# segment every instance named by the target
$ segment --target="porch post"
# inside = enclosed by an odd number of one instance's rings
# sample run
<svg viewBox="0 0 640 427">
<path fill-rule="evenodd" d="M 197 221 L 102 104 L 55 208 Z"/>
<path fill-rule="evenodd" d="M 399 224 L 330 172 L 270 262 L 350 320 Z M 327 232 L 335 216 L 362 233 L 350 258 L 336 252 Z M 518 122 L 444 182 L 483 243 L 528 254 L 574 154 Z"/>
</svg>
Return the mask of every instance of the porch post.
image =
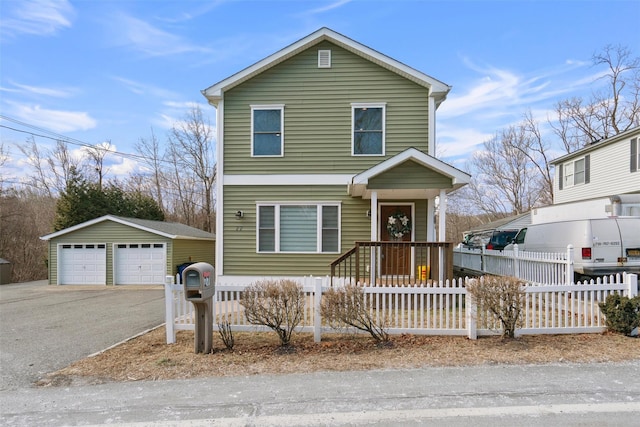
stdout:
<svg viewBox="0 0 640 427">
<path fill-rule="evenodd" d="M 430 242 L 435 242 L 435 224 L 434 217 L 435 199 L 431 198 L 427 200 L 427 233 L 426 240 Z"/>
<path fill-rule="evenodd" d="M 439 230 L 438 234 L 439 236 L 438 242 L 446 242 L 446 212 L 447 206 L 446 193 L 444 189 L 441 189 L 439 199 Z"/>
<path fill-rule="evenodd" d="M 371 236 L 371 241 L 378 241 L 378 231 L 377 222 L 378 224 L 377 215 L 378 213 L 377 208 L 377 204 L 378 200 L 376 191 L 371 191 L 371 204 L 370 208 L 371 214 L 371 226 L 370 230 Z"/>
<path fill-rule="evenodd" d="M 378 230 L 378 213 L 377 206 L 378 200 L 377 195 L 377 191 L 371 191 L 371 203 L 370 207 L 371 211 L 371 227 L 370 231 L 371 235 L 371 241 L 379 241 Z M 372 285 L 376 283 L 377 261 L 377 255 L 376 251 L 375 246 L 372 246 L 370 253 L 370 263 L 369 280 Z"/>
</svg>

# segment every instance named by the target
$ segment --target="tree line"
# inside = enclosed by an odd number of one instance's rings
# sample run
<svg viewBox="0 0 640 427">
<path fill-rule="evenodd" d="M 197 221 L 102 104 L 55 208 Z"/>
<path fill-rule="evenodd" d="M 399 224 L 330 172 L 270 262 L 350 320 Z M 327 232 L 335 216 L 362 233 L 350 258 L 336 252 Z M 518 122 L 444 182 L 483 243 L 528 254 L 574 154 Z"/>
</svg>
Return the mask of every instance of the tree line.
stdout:
<svg viewBox="0 0 640 427">
<path fill-rule="evenodd" d="M 215 141 L 212 127 L 198 106 L 193 107 L 181 121 L 176 122 L 161 142 L 152 129 L 149 136 L 140 138 L 135 147 L 135 154 L 124 155 L 126 159 L 142 166 L 124 178 L 111 178 L 107 157 L 114 155 L 110 142 L 82 147 L 82 156 L 73 155 L 69 140 L 57 140 L 53 148 L 43 148 L 32 136 L 17 147 L 27 160 L 26 178 L 18 185 L 2 173 L 2 167 L 7 160 L 9 147 L 0 142 L 0 257 L 13 263 L 13 281 L 18 282 L 46 278 L 47 246 L 38 237 L 105 214 L 157 219 L 183 223 L 210 232 L 215 232 L 215 192 L 216 174 Z M 476 225 L 552 203 L 553 173 L 549 164 L 552 148 L 559 146 L 568 153 L 592 143 L 640 125 L 640 60 L 625 46 L 608 46 L 593 56 L 593 66 L 604 66 L 605 71 L 600 78 L 606 80 L 605 90 L 593 91 L 588 98 L 577 97 L 559 101 L 555 106 L 555 114 L 544 123 L 538 122 L 531 112 L 523 112 L 522 122 L 500 130 L 469 158 L 466 169 L 473 176 L 471 184 L 449 196 L 447 219 L 447 240 L 458 241 L 464 231 Z M 546 125 L 552 132 L 542 131 Z"/>
</svg>

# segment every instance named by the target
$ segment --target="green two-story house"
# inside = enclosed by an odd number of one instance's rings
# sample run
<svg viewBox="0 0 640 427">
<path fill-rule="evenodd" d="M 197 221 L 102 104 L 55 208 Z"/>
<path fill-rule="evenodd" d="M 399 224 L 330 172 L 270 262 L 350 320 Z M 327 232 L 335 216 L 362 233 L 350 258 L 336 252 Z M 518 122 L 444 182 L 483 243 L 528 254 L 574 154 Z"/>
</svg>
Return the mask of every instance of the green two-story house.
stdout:
<svg viewBox="0 0 640 427">
<path fill-rule="evenodd" d="M 217 178 L 216 271 L 219 283 L 249 283 L 259 278 L 322 276 L 331 274 L 331 266 L 353 270 L 355 265 L 371 279 L 382 276 L 426 277 L 425 265 L 437 257 L 423 254 L 414 243 L 444 241 L 444 214 L 439 216 L 436 227 L 436 199 L 442 213 L 446 207 L 446 194 L 468 183 L 471 176 L 435 158 L 435 114 L 451 88 L 446 84 L 327 28 L 323 28 L 204 90 L 203 94 L 217 110 Z M 369 252 L 358 260 L 353 259 L 356 242 L 368 242 Z M 402 262 L 388 264 L 392 252 L 402 254 Z M 396 242 L 396 248 L 379 248 L 385 242 Z"/>
</svg>

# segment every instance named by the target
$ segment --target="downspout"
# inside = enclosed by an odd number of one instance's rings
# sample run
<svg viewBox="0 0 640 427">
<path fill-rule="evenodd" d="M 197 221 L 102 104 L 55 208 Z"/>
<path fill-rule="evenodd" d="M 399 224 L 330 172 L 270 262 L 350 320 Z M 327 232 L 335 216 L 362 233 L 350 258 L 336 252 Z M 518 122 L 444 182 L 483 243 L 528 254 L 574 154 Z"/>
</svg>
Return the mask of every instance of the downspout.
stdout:
<svg viewBox="0 0 640 427">
<path fill-rule="evenodd" d="M 435 158 L 436 150 L 436 143 L 435 139 L 436 131 L 436 121 L 435 117 L 436 107 L 435 98 L 430 94 L 428 98 L 428 150 L 427 154 Z"/>
</svg>

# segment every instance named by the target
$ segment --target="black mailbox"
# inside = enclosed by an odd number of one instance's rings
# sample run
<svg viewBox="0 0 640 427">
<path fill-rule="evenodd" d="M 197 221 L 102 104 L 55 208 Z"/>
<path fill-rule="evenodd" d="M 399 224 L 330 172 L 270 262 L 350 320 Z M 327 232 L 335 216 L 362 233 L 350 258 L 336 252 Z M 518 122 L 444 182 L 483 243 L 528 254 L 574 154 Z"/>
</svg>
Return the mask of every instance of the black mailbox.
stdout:
<svg viewBox="0 0 640 427">
<path fill-rule="evenodd" d="M 186 301 L 199 302 L 213 298 L 215 291 L 215 271 L 213 266 L 207 263 L 201 262 L 189 265 L 182 271 L 182 279 Z"/>
</svg>

